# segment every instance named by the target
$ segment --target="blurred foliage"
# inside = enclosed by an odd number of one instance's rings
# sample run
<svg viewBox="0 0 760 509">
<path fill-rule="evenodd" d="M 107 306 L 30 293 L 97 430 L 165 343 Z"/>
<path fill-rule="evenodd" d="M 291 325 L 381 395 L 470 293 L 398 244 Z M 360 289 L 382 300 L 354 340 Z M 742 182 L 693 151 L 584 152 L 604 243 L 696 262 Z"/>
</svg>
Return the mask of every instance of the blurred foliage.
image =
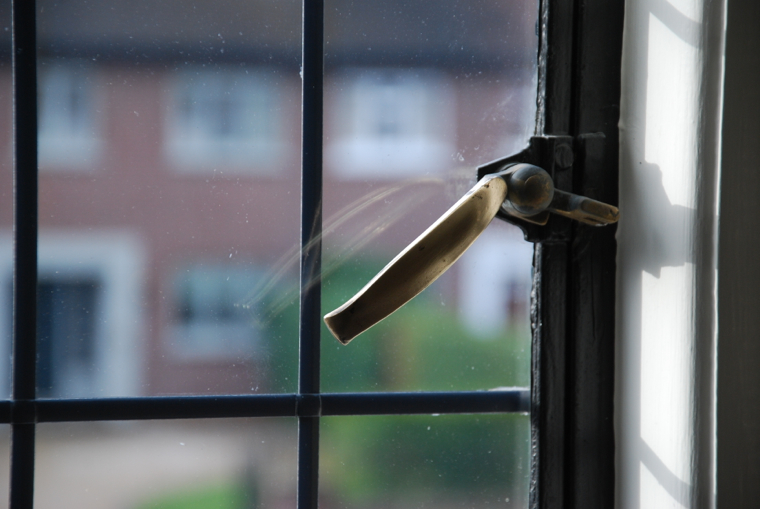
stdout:
<svg viewBox="0 0 760 509">
<path fill-rule="evenodd" d="M 476 336 L 465 328 L 458 318 L 457 311 L 449 302 L 444 303 L 440 297 L 446 288 L 437 288 L 435 284 L 387 319 L 373 327 L 345 346 L 336 341 L 323 324 L 322 329 L 322 390 L 326 392 L 341 391 L 402 391 L 435 390 L 439 391 L 488 389 L 507 386 L 528 386 L 530 382 L 530 346 L 527 315 L 524 323 L 494 336 Z M 322 298 L 324 312 L 334 309 L 347 300 L 383 267 L 379 264 L 345 264 L 324 280 Z"/>
<path fill-rule="evenodd" d="M 489 496 L 515 491 L 517 500 L 527 493 L 527 467 L 529 460 L 529 424 L 527 416 L 504 415 L 498 416 L 386 416 L 325 418 L 321 429 L 323 481 L 333 494 L 346 502 L 367 503 L 392 493 L 400 497 L 430 491 Z M 530 342 L 527 322 L 493 337 L 476 337 L 461 324 L 453 307 L 442 302 L 440 296 L 446 289 L 433 286 L 401 309 L 345 346 L 335 340 L 323 324 L 322 329 L 322 392 L 403 391 L 453 391 L 489 389 L 508 386 L 528 386 L 530 382 Z M 267 363 L 278 390 L 287 385 L 289 391 L 296 391 L 298 344 L 298 309 L 296 301 L 273 320 L 267 348 Z M 322 289 L 322 312 L 333 310 L 347 300 L 382 268 L 381 263 L 348 263 L 324 278 Z"/>
<path fill-rule="evenodd" d="M 448 499 L 468 499 L 472 502 L 510 498 L 515 501 L 526 499 L 528 486 L 529 454 L 529 417 L 524 415 L 483 415 L 427 416 L 372 416 L 323 418 L 321 458 L 323 486 L 346 504 L 380 504 L 384 501 L 418 499 L 430 501 Z"/>
<path fill-rule="evenodd" d="M 388 318 L 367 331 L 346 346 L 340 345 L 322 323 L 322 392 L 449 390 L 473 390 L 509 386 L 528 386 L 530 382 L 530 345 L 527 315 L 525 322 L 494 336 L 476 336 L 462 325 L 454 308 L 441 302 L 435 284 Z M 269 392 L 293 392 L 297 391 L 298 339 L 298 300 L 294 299 L 266 322 L 265 341 L 262 354 L 270 381 Z M 354 294 L 382 268 L 381 263 L 347 263 L 324 278 L 322 289 L 322 306 L 323 314 L 339 306 Z"/>
</svg>

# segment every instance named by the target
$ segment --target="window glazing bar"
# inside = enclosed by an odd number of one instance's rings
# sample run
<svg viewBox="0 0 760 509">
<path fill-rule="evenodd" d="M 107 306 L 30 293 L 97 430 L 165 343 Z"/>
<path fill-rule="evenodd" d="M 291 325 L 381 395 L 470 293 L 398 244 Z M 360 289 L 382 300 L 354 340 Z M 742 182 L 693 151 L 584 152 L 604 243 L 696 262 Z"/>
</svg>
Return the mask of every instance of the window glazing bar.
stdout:
<svg viewBox="0 0 760 509">
<path fill-rule="evenodd" d="M 13 94 L 14 186 L 14 250 L 13 311 L 13 398 L 17 400 L 35 399 L 36 335 L 37 240 L 38 221 L 37 202 L 38 185 L 37 172 L 36 40 L 34 1 L 16 0 L 13 4 Z"/>
<path fill-rule="evenodd" d="M 12 5 L 13 134 L 14 180 L 14 267 L 13 284 L 12 399 L 17 402 L 11 440 L 10 509 L 30 509 L 33 503 L 35 423 L 27 418 L 25 409 L 35 397 L 36 375 L 36 345 L 37 233 L 38 229 L 37 196 L 37 142 L 36 10 L 36 2 L 32 0 L 13 0 Z"/>
<path fill-rule="evenodd" d="M 323 0 L 304 0 L 303 32 L 302 93 L 302 166 L 300 284 L 300 334 L 299 393 L 319 393 L 320 367 L 321 295 L 322 175 L 323 70 Z"/>
<path fill-rule="evenodd" d="M 320 377 L 321 284 L 322 187 L 323 96 L 324 40 L 324 0 L 303 0 L 302 53 L 302 163 L 300 285 L 299 372 L 299 394 L 318 394 Z M 318 508 L 319 417 L 299 417 L 298 458 L 298 486 L 297 505 L 299 509 Z"/>
<path fill-rule="evenodd" d="M 514 413 L 528 413 L 530 409 L 530 391 L 526 387 L 505 390 L 456 392 L 370 393 L 285 394 L 275 395 L 148 397 L 89 399 L 46 399 L 29 402 L 0 401 L 0 423 L 31 422 L 63 422 L 176 419 L 271 417 L 307 417 L 353 415 L 403 415 Z"/>
<path fill-rule="evenodd" d="M 520 413 L 530 413 L 530 391 L 526 388 L 505 390 L 457 392 L 396 393 L 352 393 L 322 394 L 321 399 L 321 415 L 326 416 L 349 415 L 394 415 L 407 414 L 411 415 L 448 414 Z"/>
</svg>

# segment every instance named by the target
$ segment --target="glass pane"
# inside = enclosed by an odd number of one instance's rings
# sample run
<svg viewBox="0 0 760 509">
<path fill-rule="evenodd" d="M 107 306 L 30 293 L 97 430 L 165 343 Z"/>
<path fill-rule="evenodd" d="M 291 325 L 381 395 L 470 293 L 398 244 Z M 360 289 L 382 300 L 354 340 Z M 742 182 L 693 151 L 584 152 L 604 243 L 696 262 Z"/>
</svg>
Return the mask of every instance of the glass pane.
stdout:
<svg viewBox="0 0 760 509">
<path fill-rule="evenodd" d="M 150 509 L 199 508 L 240 509 L 252 507 L 293 507 L 295 503 L 296 477 L 296 424 L 294 419 L 219 420 L 42 424 L 38 426 L 35 480 L 35 507 L 55 509 Z"/>
<path fill-rule="evenodd" d="M 11 66 L 11 1 L 3 0 L 0 3 L 0 350 L 3 360 L 0 364 L 0 398 L 4 399 L 10 397 L 11 378 L 9 349 L 11 333 L 12 271 L 13 249 L 12 237 L 13 205 L 12 142 L 12 89 Z"/>
<path fill-rule="evenodd" d="M 40 397 L 90 397 L 187 394 L 235 394 L 294 391 L 296 386 L 297 316 L 297 246 L 299 229 L 300 53 L 301 8 L 298 0 L 276 2 L 143 0 L 134 2 L 72 0 L 68 2 L 39 1 L 39 155 L 40 159 L 39 342 L 38 384 Z M 2 265 L 0 287 L 7 288 L 9 271 Z"/>
<path fill-rule="evenodd" d="M 398 416 L 323 418 L 321 455 L 320 500 L 322 506 L 348 508 L 373 507 L 397 508 L 408 507 L 527 507 L 529 482 L 529 417 L 523 415 L 471 416 Z"/>
<path fill-rule="evenodd" d="M 524 149 L 534 129 L 537 82 L 537 2 L 503 2 L 491 0 L 437 2 L 434 10 L 423 0 L 401 2 L 329 2 L 326 15 L 325 212 L 325 271 L 323 275 L 323 311 L 331 312 L 364 286 L 383 266 L 430 225 L 476 182 L 476 166 Z M 451 270 L 406 306 L 344 347 L 323 327 L 323 391 L 406 390 L 465 390 L 529 384 L 529 307 L 532 249 L 516 228 L 497 220 Z"/>
</svg>

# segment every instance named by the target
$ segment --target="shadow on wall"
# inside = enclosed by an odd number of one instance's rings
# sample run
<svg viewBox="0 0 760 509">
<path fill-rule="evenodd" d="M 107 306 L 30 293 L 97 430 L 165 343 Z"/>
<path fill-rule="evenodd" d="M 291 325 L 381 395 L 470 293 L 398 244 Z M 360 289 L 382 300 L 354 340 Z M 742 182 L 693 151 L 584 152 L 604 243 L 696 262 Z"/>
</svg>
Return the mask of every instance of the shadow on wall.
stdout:
<svg viewBox="0 0 760 509">
<path fill-rule="evenodd" d="M 711 89 L 719 78 L 713 77 L 712 33 L 720 34 L 722 17 L 716 6 L 695 2 L 678 8 L 665 0 L 644 0 L 627 4 L 623 60 L 623 83 L 621 127 L 620 225 L 618 231 L 617 373 L 616 378 L 617 505 L 622 508 L 654 507 L 675 501 L 680 507 L 705 506 L 712 495 L 710 434 L 711 428 L 712 353 L 715 327 L 715 274 L 714 235 L 717 218 L 715 203 L 719 89 Z"/>
</svg>

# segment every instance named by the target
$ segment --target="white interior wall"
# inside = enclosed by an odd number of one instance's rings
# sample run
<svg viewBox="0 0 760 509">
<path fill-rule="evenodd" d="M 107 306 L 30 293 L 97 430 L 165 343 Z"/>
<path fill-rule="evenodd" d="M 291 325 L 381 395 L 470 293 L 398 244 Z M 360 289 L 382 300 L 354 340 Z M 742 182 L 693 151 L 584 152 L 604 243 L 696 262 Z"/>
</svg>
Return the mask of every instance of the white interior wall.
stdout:
<svg viewBox="0 0 760 509">
<path fill-rule="evenodd" d="M 725 0 L 629 0 L 626 4 L 623 59 L 620 134 L 620 200 L 621 218 L 618 230 L 618 255 L 616 361 L 616 498 L 618 508 L 714 507 L 715 384 L 717 229 L 718 190 L 724 24 Z"/>
</svg>

